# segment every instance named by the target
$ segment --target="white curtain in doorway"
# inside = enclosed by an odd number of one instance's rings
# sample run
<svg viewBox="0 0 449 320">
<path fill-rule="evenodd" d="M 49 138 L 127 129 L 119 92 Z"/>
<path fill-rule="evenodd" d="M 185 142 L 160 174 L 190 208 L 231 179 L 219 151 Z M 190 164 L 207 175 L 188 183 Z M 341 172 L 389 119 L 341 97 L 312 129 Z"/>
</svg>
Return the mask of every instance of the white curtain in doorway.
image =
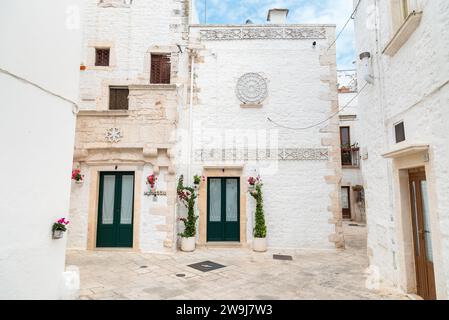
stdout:
<svg viewBox="0 0 449 320">
<path fill-rule="evenodd" d="M 133 180 L 134 180 L 132 175 L 123 175 L 122 177 L 122 181 L 121 204 L 121 215 L 120 224 L 132 224 L 132 220 L 133 198 Z"/>
<path fill-rule="evenodd" d="M 103 182 L 103 190 L 102 213 L 102 224 L 113 224 L 114 210 L 115 183 L 115 175 L 105 175 Z"/>
</svg>

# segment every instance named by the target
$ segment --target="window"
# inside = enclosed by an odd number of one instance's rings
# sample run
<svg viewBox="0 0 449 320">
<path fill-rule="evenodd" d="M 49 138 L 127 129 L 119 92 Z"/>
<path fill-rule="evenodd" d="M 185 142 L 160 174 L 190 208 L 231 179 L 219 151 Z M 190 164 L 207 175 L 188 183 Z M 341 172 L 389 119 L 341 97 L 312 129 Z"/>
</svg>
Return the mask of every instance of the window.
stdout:
<svg viewBox="0 0 449 320">
<path fill-rule="evenodd" d="M 401 122 L 395 125 L 395 135 L 396 143 L 398 143 L 406 140 L 405 135 L 405 133 L 404 122 Z"/>
<path fill-rule="evenodd" d="M 349 147 L 351 146 L 350 139 L 350 127 L 340 127 L 340 135 L 341 145 L 345 147 Z"/>
<path fill-rule="evenodd" d="M 110 87 L 109 105 L 109 109 L 112 110 L 128 110 L 128 101 L 129 89 L 126 87 Z"/>
<path fill-rule="evenodd" d="M 159 54 L 151 54 L 151 72 L 150 83 L 155 84 L 170 84 L 170 75 L 171 71 L 170 56 L 166 54 L 165 55 Z"/>
<path fill-rule="evenodd" d="M 109 66 L 110 53 L 110 49 L 108 48 L 97 48 L 95 49 L 96 51 L 95 66 Z"/>
</svg>

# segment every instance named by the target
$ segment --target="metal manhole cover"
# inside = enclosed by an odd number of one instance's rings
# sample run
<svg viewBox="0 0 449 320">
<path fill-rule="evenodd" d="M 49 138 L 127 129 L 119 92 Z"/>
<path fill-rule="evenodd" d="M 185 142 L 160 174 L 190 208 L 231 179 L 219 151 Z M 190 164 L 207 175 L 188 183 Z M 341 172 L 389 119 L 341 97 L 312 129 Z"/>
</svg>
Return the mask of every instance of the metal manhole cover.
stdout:
<svg viewBox="0 0 449 320">
<path fill-rule="evenodd" d="M 203 261 L 205 262 L 201 262 L 189 265 L 188 266 L 197 270 L 204 272 L 212 271 L 220 268 L 224 268 L 226 266 L 210 261 Z"/>
<path fill-rule="evenodd" d="M 282 260 L 289 261 L 293 260 L 292 256 L 288 255 L 282 255 L 274 254 L 273 257 L 273 259 L 278 260 Z"/>
</svg>

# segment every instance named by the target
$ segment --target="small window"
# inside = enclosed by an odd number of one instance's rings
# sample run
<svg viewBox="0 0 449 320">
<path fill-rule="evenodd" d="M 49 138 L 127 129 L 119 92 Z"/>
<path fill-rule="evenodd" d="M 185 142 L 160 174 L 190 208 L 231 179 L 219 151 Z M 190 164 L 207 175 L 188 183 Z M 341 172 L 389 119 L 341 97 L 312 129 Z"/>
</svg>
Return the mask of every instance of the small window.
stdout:
<svg viewBox="0 0 449 320">
<path fill-rule="evenodd" d="M 110 49 L 108 48 L 96 48 L 96 55 L 95 66 L 109 66 L 110 54 Z"/>
<path fill-rule="evenodd" d="M 150 83 L 155 84 L 170 84 L 170 76 L 171 70 L 170 55 L 164 54 L 166 55 L 158 54 L 151 54 L 151 72 Z"/>
<path fill-rule="evenodd" d="M 129 89 L 126 87 L 110 87 L 109 105 L 109 109 L 112 110 L 128 110 L 128 103 Z"/>
<path fill-rule="evenodd" d="M 395 133 L 396 143 L 398 143 L 406 140 L 405 135 L 405 133 L 404 122 L 401 122 L 395 125 Z"/>
</svg>

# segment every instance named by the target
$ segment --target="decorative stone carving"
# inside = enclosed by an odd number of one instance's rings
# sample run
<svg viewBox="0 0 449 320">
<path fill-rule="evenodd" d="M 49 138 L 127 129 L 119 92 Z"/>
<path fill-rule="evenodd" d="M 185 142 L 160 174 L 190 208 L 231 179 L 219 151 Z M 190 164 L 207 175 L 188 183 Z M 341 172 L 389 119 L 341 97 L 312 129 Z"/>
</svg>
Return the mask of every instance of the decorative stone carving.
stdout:
<svg viewBox="0 0 449 320">
<path fill-rule="evenodd" d="M 266 81 L 260 74 L 256 73 L 246 73 L 238 80 L 236 88 L 236 94 L 239 100 L 245 104 L 259 104 L 264 101 L 268 94 L 268 90 Z"/>
<path fill-rule="evenodd" d="M 295 27 L 273 27 L 266 26 L 262 27 L 255 27 L 251 28 L 247 27 L 235 28 L 237 27 L 221 28 L 200 29 L 200 36 L 201 40 L 213 41 L 228 40 L 239 40 L 262 39 L 295 39 L 299 40 L 306 39 L 326 39 L 326 30 L 322 27 L 305 27 L 301 26 Z"/>
<path fill-rule="evenodd" d="M 123 136 L 120 129 L 115 127 L 106 130 L 105 138 L 106 140 L 107 141 L 111 143 L 118 143 L 123 137 Z"/>
<path fill-rule="evenodd" d="M 196 149 L 194 154 L 195 160 L 200 162 L 207 161 L 275 161 L 279 160 L 284 161 L 325 161 L 329 160 L 329 151 L 325 148 L 282 148 L 280 149 Z"/>
<path fill-rule="evenodd" d="M 98 5 L 100 7 L 107 8 L 111 7 L 116 8 L 128 8 L 132 5 L 132 1 L 134 0 L 99 0 Z"/>
</svg>

